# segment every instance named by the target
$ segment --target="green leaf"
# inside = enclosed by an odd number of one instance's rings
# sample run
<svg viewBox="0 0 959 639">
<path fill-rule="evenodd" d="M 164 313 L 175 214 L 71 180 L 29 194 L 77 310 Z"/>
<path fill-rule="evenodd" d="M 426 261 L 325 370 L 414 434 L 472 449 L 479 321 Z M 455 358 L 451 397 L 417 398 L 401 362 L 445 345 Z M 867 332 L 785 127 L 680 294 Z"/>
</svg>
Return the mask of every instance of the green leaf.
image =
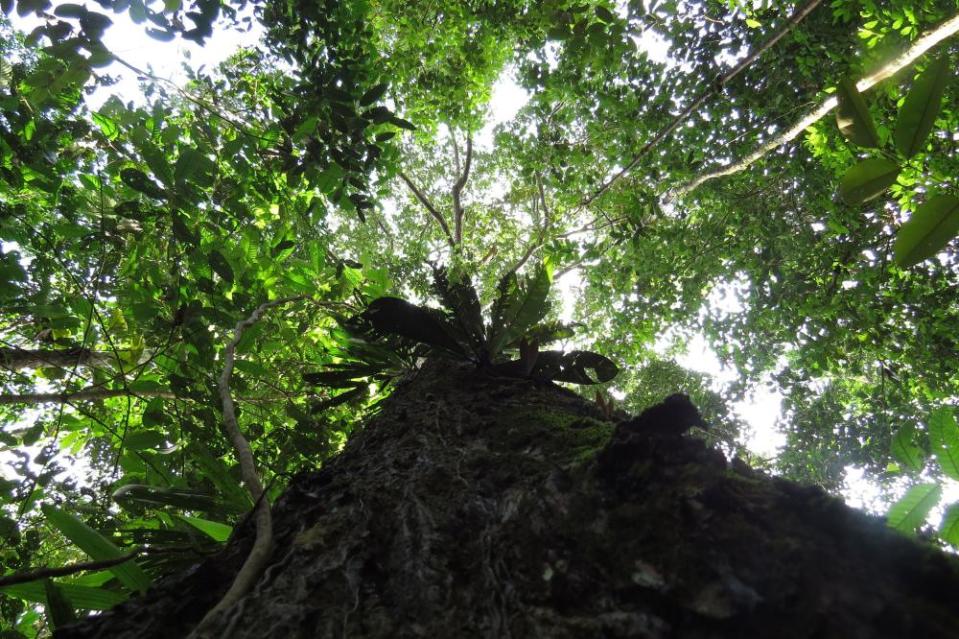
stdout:
<svg viewBox="0 0 959 639">
<path fill-rule="evenodd" d="M 477 354 L 481 351 L 484 344 L 484 327 L 480 302 L 476 291 L 467 275 L 455 272 L 451 275 L 445 268 L 434 268 L 434 288 L 444 306 L 451 312 L 454 323 L 460 332 L 461 340 L 469 344 L 470 348 Z"/>
<path fill-rule="evenodd" d="M 218 251 L 214 250 L 209 253 L 208 260 L 211 267 L 227 284 L 233 285 L 234 280 L 234 274 L 232 268 L 229 264 L 224 256 Z"/>
<path fill-rule="evenodd" d="M 197 243 L 197 239 L 186 223 L 185 218 L 177 211 L 172 211 L 171 216 L 172 230 L 175 238 L 179 241 L 189 245 Z"/>
<path fill-rule="evenodd" d="M 891 446 L 891 452 L 894 458 L 904 466 L 914 471 L 918 471 L 922 469 L 925 459 L 925 452 L 915 443 L 916 429 L 914 424 L 909 424 L 899 429 L 892 441 Z"/>
<path fill-rule="evenodd" d="M 935 255 L 959 233 L 959 198 L 946 194 L 932 197 L 917 209 L 908 221 L 901 226 L 897 234 L 894 246 L 895 261 L 902 267 L 909 267 Z"/>
<path fill-rule="evenodd" d="M 933 483 L 923 483 L 911 487 L 906 494 L 891 506 L 887 514 L 887 525 L 904 533 L 911 534 L 924 523 L 929 513 L 938 502 L 941 496 L 942 490 L 940 485 Z"/>
<path fill-rule="evenodd" d="M 901 169 L 896 163 L 884 158 L 870 158 L 861 161 L 847 170 L 840 183 L 839 192 L 844 202 L 851 205 L 860 204 L 878 196 L 895 182 Z"/>
<path fill-rule="evenodd" d="M 440 311 L 414 305 L 402 299 L 390 297 L 382 297 L 372 301 L 362 316 L 371 323 L 375 329 L 383 333 L 398 335 L 419 342 L 435 346 L 460 355 L 464 355 L 463 349 L 452 335 L 450 327 Z"/>
<path fill-rule="evenodd" d="M 858 92 L 855 82 L 848 78 L 843 78 L 838 85 L 838 107 L 836 111 L 837 125 L 844 136 L 851 141 L 859 146 L 875 148 L 879 146 L 879 140 L 875 125 L 862 95 Z"/>
<path fill-rule="evenodd" d="M 389 122 L 398 127 L 407 130 L 414 131 L 416 130 L 416 126 L 409 122 L 399 117 L 394 116 L 389 119 Z"/>
<path fill-rule="evenodd" d="M 71 623 L 76 620 L 75 611 L 63 592 L 53 580 L 48 578 L 43 580 L 47 617 L 53 629 Z"/>
<path fill-rule="evenodd" d="M 118 558 L 126 554 L 108 539 L 73 515 L 48 504 L 43 504 L 41 509 L 48 521 L 72 542 L 89 555 L 93 560 L 98 561 Z M 109 569 L 124 585 L 132 590 L 143 592 L 150 586 L 151 580 L 134 561 L 130 560 Z"/>
<path fill-rule="evenodd" d="M 85 610 L 107 610 L 121 603 L 127 599 L 126 593 L 94 587 L 62 583 L 57 585 L 73 608 Z M 47 601 L 45 585 L 40 581 L 35 581 L 5 587 L 0 590 L 4 594 L 32 602 L 43 604 Z"/>
<path fill-rule="evenodd" d="M 376 102 L 385 94 L 389 87 L 389 83 L 383 83 L 375 86 L 362 95 L 359 102 L 361 106 L 365 107 Z"/>
<path fill-rule="evenodd" d="M 498 287 L 499 295 L 492 305 L 492 320 L 489 332 L 488 347 L 490 356 L 495 357 L 505 345 L 523 336 L 529 328 L 541 320 L 548 310 L 547 298 L 551 282 L 549 268 L 542 263 L 521 287 L 513 271 L 506 274 L 501 280 Z"/>
<path fill-rule="evenodd" d="M 164 507 L 169 506 L 178 509 L 196 511 L 214 511 L 223 507 L 218 500 L 206 492 L 196 491 L 184 488 L 172 488 L 139 484 L 127 484 L 114 491 L 113 498 L 117 503 L 124 505 L 133 502 L 150 507 Z"/>
<path fill-rule="evenodd" d="M 933 127 L 940 108 L 943 94 L 952 72 L 947 56 L 943 55 L 929 64 L 923 72 L 917 77 L 900 110 L 894 133 L 896 148 L 907 157 L 911 157 L 920 151 Z"/>
<path fill-rule="evenodd" d="M 309 384 L 334 388 L 351 388 L 365 383 L 359 379 L 367 377 L 377 372 L 377 368 L 366 366 L 357 366 L 344 369 L 336 370 L 330 370 L 307 373 L 303 373 L 303 379 Z"/>
<path fill-rule="evenodd" d="M 929 436 L 933 454 L 937 460 L 943 473 L 954 480 L 959 480 L 959 426 L 956 422 L 951 408 L 941 408 L 934 411 L 930 416 L 928 427 L 929 431 Z"/>
<path fill-rule="evenodd" d="M 134 168 L 127 168 L 120 171 L 120 178 L 122 182 L 131 188 L 144 194 L 158 199 L 162 198 L 166 195 L 161 187 L 154 182 L 143 172 Z"/>
<path fill-rule="evenodd" d="M 954 546 L 959 546 L 959 503 L 954 503 L 946 508 L 938 531 L 939 536 L 948 543 Z"/>
<path fill-rule="evenodd" d="M 231 526 L 224 524 L 197 517 L 184 515 L 177 515 L 178 518 L 207 535 L 211 538 L 218 542 L 224 542 L 228 540 L 233 530 Z"/>
<path fill-rule="evenodd" d="M 124 447 L 131 450 L 141 450 L 160 447 L 166 442 L 166 438 L 161 432 L 154 430 L 144 430 L 128 434 L 124 440 Z"/>
<path fill-rule="evenodd" d="M 93 113 L 91 117 L 98 126 L 106 138 L 111 141 L 116 139 L 119 133 L 119 128 L 116 122 L 112 119 L 98 113 Z"/>
<path fill-rule="evenodd" d="M 352 389 L 316 403 L 311 406 L 311 410 L 314 414 L 361 398 L 369 396 L 369 384 L 362 384 Z"/>
</svg>

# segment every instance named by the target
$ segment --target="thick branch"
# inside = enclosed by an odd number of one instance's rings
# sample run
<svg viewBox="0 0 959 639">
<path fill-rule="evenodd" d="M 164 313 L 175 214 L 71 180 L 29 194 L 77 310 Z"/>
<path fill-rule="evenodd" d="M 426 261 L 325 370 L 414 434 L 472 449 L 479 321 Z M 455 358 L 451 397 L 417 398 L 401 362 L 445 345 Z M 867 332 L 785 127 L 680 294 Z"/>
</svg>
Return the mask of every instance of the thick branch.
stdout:
<svg viewBox="0 0 959 639">
<path fill-rule="evenodd" d="M 235 350 L 246 329 L 256 323 L 267 310 L 276 306 L 303 299 L 303 295 L 275 300 L 262 304 L 247 318 L 237 323 L 232 340 L 227 344 L 224 354 L 224 368 L 217 384 L 222 404 L 223 418 L 223 429 L 231 443 L 240 465 L 241 476 L 254 501 L 256 536 L 252 549 L 225 595 L 204 617 L 193 634 L 200 637 L 205 636 L 205 628 L 249 592 L 264 570 L 272 549 L 272 527 L 270 505 L 264 494 L 251 447 L 238 426 L 230 384 L 235 361 Z"/>
<path fill-rule="evenodd" d="M 455 241 L 451 233 L 448 225 L 442 215 L 422 192 L 420 191 L 412 180 L 401 171 L 399 176 L 411 191 L 423 205 L 431 215 L 439 224 L 445 235 L 451 247 L 455 245 Z"/>
<path fill-rule="evenodd" d="M 142 551 L 137 550 L 118 557 L 104 560 L 76 563 L 59 567 L 44 568 L 22 573 L 18 573 L 0 577 L 0 588 L 34 581 L 42 579 L 65 576 L 85 571 L 96 571 L 111 568 L 131 560 L 138 556 Z"/>
<path fill-rule="evenodd" d="M 97 401 L 118 397 L 155 397 L 165 399 L 176 399 L 176 395 L 172 392 L 167 390 L 147 390 L 136 392 L 123 389 L 108 389 L 96 387 L 70 392 L 48 393 L 31 393 L 7 395 L 0 395 L 0 405 L 21 404 L 65 403 L 84 400 Z"/>
<path fill-rule="evenodd" d="M 113 360 L 112 353 L 93 351 L 86 348 L 78 348 L 57 350 L 6 348 L 0 348 L 0 368 L 16 371 L 30 368 L 51 367 L 65 368 L 69 369 L 75 366 L 108 366 Z"/>
<path fill-rule="evenodd" d="M 720 92 L 725 85 L 756 60 L 797 25 L 819 4 L 822 0 L 811 0 L 801 7 L 797 8 L 784 27 L 755 51 L 743 59 L 731 70 L 725 74 L 718 75 L 711 86 L 700 94 L 678 115 L 667 126 L 661 130 L 639 150 L 630 162 L 603 184 L 594 192 L 581 202 L 581 206 L 586 207 L 608 190 L 613 184 L 623 177 L 637 165 L 639 161 L 668 136 L 691 114 L 704 104 L 707 99 Z"/>
<path fill-rule="evenodd" d="M 466 141 L 465 159 L 462 174 L 453 185 L 452 194 L 455 227 L 455 235 L 454 240 L 456 244 L 462 244 L 462 232 L 464 212 L 462 205 L 461 197 L 462 191 L 466 184 L 470 173 L 472 157 L 472 137 L 468 133 Z"/>
<path fill-rule="evenodd" d="M 773 139 L 761 145 L 750 154 L 738 161 L 716 170 L 704 174 L 670 191 L 665 198 L 668 201 L 687 194 L 707 181 L 742 171 L 771 151 L 794 139 L 806 129 L 830 112 L 837 104 L 837 98 L 831 97 L 801 119 L 792 127 Z M 959 13 L 932 31 L 917 39 L 907 50 L 874 73 L 858 81 L 856 85 L 858 91 L 863 92 L 911 64 L 922 55 L 943 41 L 959 32 Z"/>
</svg>

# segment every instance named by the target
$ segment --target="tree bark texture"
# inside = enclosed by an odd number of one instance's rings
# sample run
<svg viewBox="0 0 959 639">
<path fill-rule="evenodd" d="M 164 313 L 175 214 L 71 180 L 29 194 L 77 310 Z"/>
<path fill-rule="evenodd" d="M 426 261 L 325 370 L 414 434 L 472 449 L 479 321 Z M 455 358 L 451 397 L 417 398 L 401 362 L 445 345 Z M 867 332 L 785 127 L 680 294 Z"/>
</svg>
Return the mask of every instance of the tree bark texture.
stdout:
<svg viewBox="0 0 959 639">
<path fill-rule="evenodd" d="M 818 489 L 766 477 L 708 447 L 698 438 L 679 434 L 689 417 L 665 404 L 632 421 L 613 424 L 590 402 L 548 383 L 488 377 L 469 367 L 433 362 L 398 387 L 377 416 L 356 432 L 343 452 L 318 471 L 299 475 L 274 507 L 275 545 L 270 565 L 254 590 L 220 619 L 221 636 L 233 638 L 566 637 L 801 638 L 956 637 L 959 632 L 959 569 L 953 558 L 889 530 L 880 520 L 853 510 Z M 226 589 L 251 542 L 252 526 L 242 526 L 221 555 L 162 583 L 144 597 L 56 632 L 57 639 L 184 637 Z"/>
</svg>

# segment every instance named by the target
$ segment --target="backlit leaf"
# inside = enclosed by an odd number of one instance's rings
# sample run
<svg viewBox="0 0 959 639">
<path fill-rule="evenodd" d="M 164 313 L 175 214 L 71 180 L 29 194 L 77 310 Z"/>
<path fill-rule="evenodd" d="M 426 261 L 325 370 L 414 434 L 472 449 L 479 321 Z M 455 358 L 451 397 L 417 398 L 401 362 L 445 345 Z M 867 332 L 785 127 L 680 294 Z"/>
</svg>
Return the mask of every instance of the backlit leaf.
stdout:
<svg viewBox="0 0 959 639">
<path fill-rule="evenodd" d="M 884 158 L 870 158 L 861 161 L 848 169 L 841 181 L 839 189 L 840 196 L 847 204 L 854 205 L 865 202 L 880 195 L 895 182 L 901 170 L 898 164 Z"/>
<path fill-rule="evenodd" d="M 917 471 L 921 470 L 924 464 L 925 454 L 921 447 L 915 443 L 916 429 L 912 423 L 899 429 L 894 437 L 891 444 L 891 452 L 895 459 L 910 470 Z"/>
<path fill-rule="evenodd" d="M 854 82 L 848 78 L 843 78 L 838 85 L 838 107 L 836 111 L 837 125 L 845 137 L 857 145 L 865 147 L 879 147 L 879 140 L 875 125 L 863 97 L 858 91 Z"/>
<path fill-rule="evenodd" d="M 901 226 L 897 234 L 894 246 L 895 260 L 900 266 L 909 267 L 933 256 L 948 244 L 959 232 L 959 198 L 951 195 L 938 195 L 929 199 L 914 212 L 910 219 Z"/>
<path fill-rule="evenodd" d="M 928 427 L 929 431 L 929 436 L 933 454 L 937 460 L 943 473 L 952 479 L 959 480 L 959 429 L 951 408 L 941 408 L 936 410 L 930 415 Z"/>
<path fill-rule="evenodd" d="M 41 508 L 47 520 L 67 538 L 96 561 L 120 558 L 125 553 L 108 539 L 81 521 L 72 514 L 45 503 Z M 108 569 L 127 587 L 132 590 L 143 592 L 149 587 L 151 580 L 136 563 L 133 559 Z"/>
<path fill-rule="evenodd" d="M 952 74 L 948 56 L 943 55 L 929 64 L 926 68 L 915 80 L 900 110 L 894 133 L 895 146 L 905 157 L 910 157 L 922 150 L 926 140 L 933 127 L 941 106 L 942 96 Z"/>
<path fill-rule="evenodd" d="M 891 527 L 902 532 L 910 534 L 923 524 L 932 508 L 939 502 L 942 490 L 940 485 L 933 483 L 923 483 L 911 487 L 906 494 L 891 506 L 887 514 L 887 524 Z"/>
</svg>

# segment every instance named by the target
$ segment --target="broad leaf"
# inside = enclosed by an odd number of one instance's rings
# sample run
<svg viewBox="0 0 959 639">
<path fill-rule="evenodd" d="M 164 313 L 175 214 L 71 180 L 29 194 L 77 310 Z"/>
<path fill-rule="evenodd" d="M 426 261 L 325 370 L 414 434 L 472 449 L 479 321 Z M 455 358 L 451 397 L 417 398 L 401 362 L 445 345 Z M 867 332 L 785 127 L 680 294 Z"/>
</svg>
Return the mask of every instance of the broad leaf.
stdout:
<svg viewBox="0 0 959 639">
<path fill-rule="evenodd" d="M 851 141 L 859 146 L 875 148 L 879 146 L 879 140 L 876 128 L 865 102 L 856 87 L 855 82 L 848 78 L 843 78 L 840 82 L 838 88 L 838 107 L 836 111 L 837 125 L 844 136 Z"/>
<path fill-rule="evenodd" d="M 120 178 L 129 187 L 148 196 L 159 199 L 164 197 L 165 193 L 161 187 L 154 182 L 143 172 L 134 168 L 127 168 L 120 171 Z"/>
<path fill-rule="evenodd" d="M 436 310 L 417 306 L 399 298 L 383 297 L 372 301 L 362 316 L 369 321 L 377 331 L 401 336 L 419 342 L 438 347 L 457 354 L 464 355 L 462 347 L 451 335 L 449 326 L 441 312 Z"/>
<path fill-rule="evenodd" d="M 959 198 L 951 195 L 939 195 L 933 197 L 920 206 L 906 223 L 901 226 L 897 234 L 894 246 L 895 260 L 900 266 L 909 267 L 935 255 L 959 233 Z"/>
<path fill-rule="evenodd" d="M 488 344 L 489 356 L 494 357 L 509 343 L 523 336 L 527 330 L 541 320 L 548 310 L 547 300 L 551 279 L 548 267 L 541 264 L 532 276 L 527 279 L 524 285 L 520 285 L 514 272 L 507 273 L 499 283 L 499 296 L 493 305 Z"/>
<path fill-rule="evenodd" d="M 894 183 L 901 170 L 898 164 L 884 158 L 870 158 L 861 161 L 847 170 L 840 183 L 839 192 L 844 202 L 851 205 L 860 204 L 878 196 Z"/>
<path fill-rule="evenodd" d="M 940 485 L 933 483 L 926 483 L 912 486 L 905 495 L 892 505 L 887 514 L 887 524 L 891 527 L 902 532 L 911 534 L 924 523 L 929 513 L 938 502 L 941 496 L 942 489 Z"/>
<path fill-rule="evenodd" d="M 311 406 L 311 410 L 314 414 L 337 406 L 369 396 L 369 384 L 360 384 L 354 388 L 325 400 L 316 403 Z"/>
<path fill-rule="evenodd" d="M 446 268 L 435 268 L 434 273 L 434 288 L 445 308 L 449 309 L 453 317 L 454 322 L 460 330 L 464 339 L 477 354 L 481 351 L 484 344 L 484 330 L 481 306 L 475 289 L 467 277 L 463 275 L 456 276 L 451 280 Z"/>
<path fill-rule="evenodd" d="M 62 590 L 53 580 L 48 578 L 43 580 L 47 617 L 53 629 L 74 622 L 76 618 L 74 609 Z"/>
<path fill-rule="evenodd" d="M 225 505 L 206 492 L 196 491 L 184 488 L 175 488 L 137 484 L 127 484 L 114 491 L 113 498 L 117 503 L 124 505 L 133 502 L 150 507 L 171 507 L 184 510 L 199 511 L 214 511 L 220 509 L 224 509 Z"/>
<path fill-rule="evenodd" d="M 108 610 L 128 599 L 125 593 L 88 586 L 60 583 L 58 587 L 72 607 L 85 610 Z M 47 601 L 46 590 L 42 581 L 35 581 L 4 587 L 0 591 L 5 594 L 28 601 L 42 604 Z"/>
<path fill-rule="evenodd" d="M 114 559 L 126 554 L 108 539 L 70 513 L 61 510 L 49 504 L 44 504 L 41 508 L 47 520 L 67 538 L 96 561 Z M 125 585 L 132 590 L 143 592 L 150 586 L 151 580 L 136 563 L 133 559 L 108 569 Z"/>
<path fill-rule="evenodd" d="M 931 413 L 929 421 L 929 435 L 932 451 L 938 462 L 943 473 L 954 480 L 959 480 L 959 426 L 956 422 L 951 408 L 941 408 Z"/>
<path fill-rule="evenodd" d="M 901 428 L 894 437 L 891 444 L 891 452 L 895 459 L 907 468 L 913 471 L 918 471 L 922 469 L 926 456 L 922 448 L 915 443 L 916 429 L 912 423 Z"/>
<path fill-rule="evenodd" d="M 618 374 L 618 367 L 609 359 L 596 353 L 588 351 L 573 351 L 565 354 L 559 351 L 544 351 L 539 353 L 532 375 L 535 378 L 543 378 L 557 381 L 586 385 L 609 382 Z"/>
<path fill-rule="evenodd" d="M 894 138 L 898 150 L 907 157 L 911 157 L 920 151 L 933 127 L 941 106 L 942 96 L 952 73 L 948 56 L 943 55 L 929 64 L 925 70 L 917 77 L 900 110 L 895 129 Z"/>
<path fill-rule="evenodd" d="M 186 523 L 207 535 L 211 538 L 218 542 L 224 542 L 231 536 L 233 529 L 231 526 L 224 524 L 197 517 L 184 515 L 177 515 L 177 517 Z"/>
<path fill-rule="evenodd" d="M 938 531 L 939 536 L 948 543 L 954 546 L 959 546 L 959 503 L 954 503 L 946 508 Z"/>
<path fill-rule="evenodd" d="M 309 384 L 334 388 L 351 388 L 362 384 L 361 379 L 367 377 L 377 372 L 377 368 L 362 365 L 346 368 L 313 372 L 303 374 L 303 379 Z"/>
<path fill-rule="evenodd" d="M 124 439 L 124 447 L 131 450 L 141 450 L 155 448 L 162 446 L 166 442 L 166 438 L 161 432 L 154 430 L 143 430 L 128 434 Z"/>
<path fill-rule="evenodd" d="M 234 281 L 234 274 L 231 266 L 221 252 L 214 250 L 208 254 L 208 260 L 211 267 L 227 284 L 232 285 Z"/>
</svg>

